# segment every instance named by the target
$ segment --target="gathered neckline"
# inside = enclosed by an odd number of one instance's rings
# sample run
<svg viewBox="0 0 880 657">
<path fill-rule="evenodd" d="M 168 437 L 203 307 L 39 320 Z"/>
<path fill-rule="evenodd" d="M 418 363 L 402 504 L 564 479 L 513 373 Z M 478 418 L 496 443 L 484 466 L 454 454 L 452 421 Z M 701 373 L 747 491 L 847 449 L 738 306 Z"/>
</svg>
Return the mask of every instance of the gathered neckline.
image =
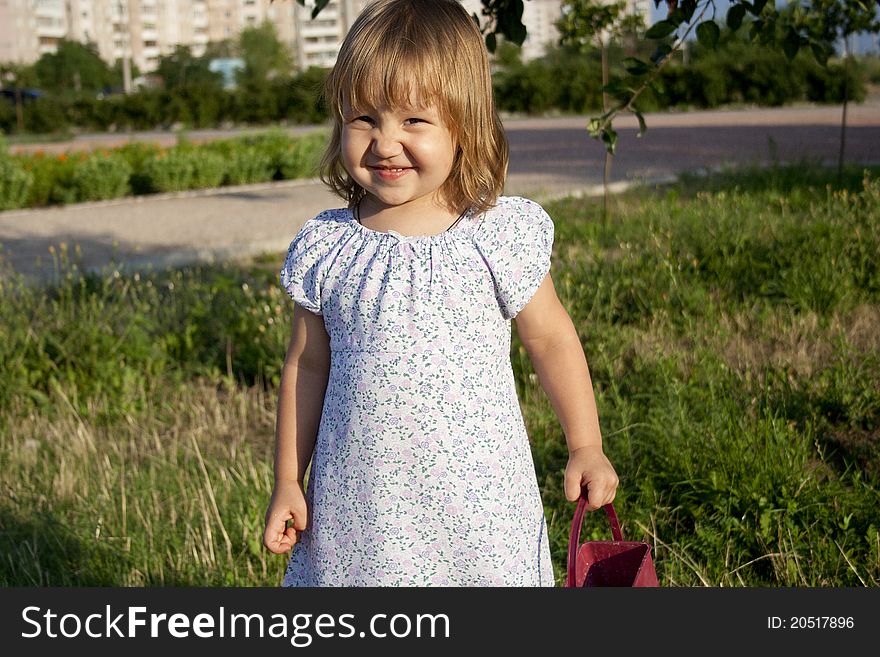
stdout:
<svg viewBox="0 0 880 657">
<path fill-rule="evenodd" d="M 365 226 L 358 221 L 353 210 L 349 208 L 345 209 L 348 214 L 348 222 L 357 229 L 368 235 L 374 235 L 386 238 L 392 238 L 400 242 L 414 243 L 415 242 L 430 242 L 443 240 L 456 235 L 467 232 L 467 226 L 474 213 L 474 208 L 472 207 L 465 211 L 455 223 L 447 229 L 439 233 L 431 235 L 420 235 L 406 236 L 392 230 L 386 231 L 378 231 Z"/>
</svg>

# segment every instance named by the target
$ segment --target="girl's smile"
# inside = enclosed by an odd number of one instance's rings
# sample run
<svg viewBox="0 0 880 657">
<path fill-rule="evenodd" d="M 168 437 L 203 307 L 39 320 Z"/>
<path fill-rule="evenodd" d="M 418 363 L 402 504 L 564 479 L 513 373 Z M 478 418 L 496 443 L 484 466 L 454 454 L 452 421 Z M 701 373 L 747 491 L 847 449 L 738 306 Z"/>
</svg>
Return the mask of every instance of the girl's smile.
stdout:
<svg viewBox="0 0 880 657">
<path fill-rule="evenodd" d="M 398 214 L 393 210 L 430 210 L 434 216 L 441 210 L 444 216 L 457 213 L 446 209 L 441 189 L 451 173 L 457 149 L 452 133 L 445 124 L 437 107 L 432 105 L 403 108 L 375 107 L 355 108 L 345 105 L 343 109 L 343 124 L 341 144 L 343 163 L 351 178 L 366 191 L 372 215 L 392 209 L 391 215 Z"/>
<path fill-rule="evenodd" d="M 411 170 L 411 168 L 407 167 L 395 168 L 380 166 L 371 166 L 370 169 L 379 177 L 383 180 L 387 180 L 389 181 L 398 179 Z"/>
</svg>

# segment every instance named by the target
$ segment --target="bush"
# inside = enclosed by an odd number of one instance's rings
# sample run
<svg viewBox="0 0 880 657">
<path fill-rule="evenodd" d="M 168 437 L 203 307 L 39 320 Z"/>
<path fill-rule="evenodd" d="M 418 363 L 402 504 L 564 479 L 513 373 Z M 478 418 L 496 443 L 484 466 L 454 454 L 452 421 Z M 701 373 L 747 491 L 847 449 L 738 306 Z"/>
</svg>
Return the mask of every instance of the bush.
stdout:
<svg viewBox="0 0 880 657">
<path fill-rule="evenodd" d="M 0 151 L 0 211 L 26 207 L 28 195 L 34 179 L 33 174 L 25 169 L 19 162 Z"/>
<path fill-rule="evenodd" d="M 25 130 L 34 133 L 54 133 L 63 131 L 68 129 L 70 124 L 67 118 L 64 105 L 61 101 L 51 98 L 40 98 L 33 102 L 26 103 L 23 108 L 23 114 Z"/>
<path fill-rule="evenodd" d="M 240 146 L 256 149 L 268 156 L 271 162 L 270 167 L 272 171 L 271 178 L 278 179 L 282 177 L 280 173 L 281 159 L 284 155 L 295 144 L 292 138 L 284 129 L 274 128 L 257 134 L 244 136 L 234 141 Z"/>
<path fill-rule="evenodd" d="M 111 152 L 102 150 L 92 154 L 75 168 L 71 180 L 71 186 L 77 202 L 111 199 L 125 196 L 130 192 L 129 179 L 132 169 L 124 157 Z"/>
<path fill-rule="evenodd" d="M 272 180 L 274 172 L 272 157 L 253 145 L 233 149 L 231 155 L 223 184 L 233 185 L 258 183 Z"/>
<path fill-rule="evenodd" d="M 286 179 L 304 178 L 317 176 L 320 160 L 327 141 L 326 135 L 320 132 L 316 132 L 300 137 L 292 142 L 279 156 L 278 165 L 281 178 Z"/>
<path fill-rule="evenodd" d="M 128 181 L 133 195 L 147 194 L 155 190 L 151 189 L 150 180 L 144 173 L 145 164 L 162 150 L 159 144 L 143 142 L 131 142 L 115 149 L 115 152 L 125 159 L 131 167 L 132 172 Z"/>
<path fill-rule="evenodd" d="M 221 184 L 225 174 L 226 164 L 222 157 L 205 149 L 198 149 L 191 147 L 179 147 L 154 154 L 144 161 L 142 173 L 150 192 L 171 192 L 210 187 L 215 187 Z"/>
</svg>

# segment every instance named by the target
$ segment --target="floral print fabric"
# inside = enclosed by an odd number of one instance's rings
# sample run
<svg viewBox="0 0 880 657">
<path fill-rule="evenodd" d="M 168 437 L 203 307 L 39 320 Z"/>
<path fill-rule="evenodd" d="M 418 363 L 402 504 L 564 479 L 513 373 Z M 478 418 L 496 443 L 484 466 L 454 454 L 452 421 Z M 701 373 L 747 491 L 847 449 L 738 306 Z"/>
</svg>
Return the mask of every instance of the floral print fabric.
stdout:
<svg viewBox="0 0 880 657">
<path fill-rule="evenodd" d="M 550 269 L 554 227 L 551 219 L 537 203 L 519 197 L 501 197 L 493 208 L 481 214 L 467 213 L 453 228 L 439 235 L 410 237 L 374 231 L 358 223 L 348 209 L 329 210 L 308 221 L 292 241 L 281 274 L 281 284 L 296 303 L 323 318 L 331 346 L 330 374 L 306 492 L 310 512 L 309 525 L 292 551 L 283 586 L 554 586 L 546 524 L 510 360 L 511 320 L 527 304 Z"/>
</svg>

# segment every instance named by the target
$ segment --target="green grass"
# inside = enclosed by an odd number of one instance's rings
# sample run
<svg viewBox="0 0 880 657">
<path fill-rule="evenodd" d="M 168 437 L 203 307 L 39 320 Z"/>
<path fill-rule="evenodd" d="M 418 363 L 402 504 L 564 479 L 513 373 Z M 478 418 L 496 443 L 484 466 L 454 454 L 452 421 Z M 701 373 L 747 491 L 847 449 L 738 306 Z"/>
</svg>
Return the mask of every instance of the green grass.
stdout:
<svg viewBox="0 0 880 657">
<path fill-rule="evenodd" d="M 802 165 L 733 171 L 620 197 L 610 223 L 599 222 L 600 205 L 591 200 L 569 199 L 546 205 L 557 227 L 553 274 L 558 294 L 575 322 L 591 367 L 606 449 L 622 480 L 615 504 L 627 538 L 650 541 L 661 585 L 673 586 L 880 586 L 880 266 L 880 171 L 848 171 L 841 189 L 832 188 L 836 173 Z M 289 331 L 291 306 L 274 281 L 282 254 L 269 255 L 247 266 L 200 267 L 147 275 L 80 276 L 69 253 L 61 252 L 56 285 L 31 289 L 11 274 L 0 279 L 0 472 L 0 585 L 278 585 L 287 560 L 261 549 L 262 516 L 271 490 L 275 389 Z M 547 514 L 557 581 L 561 583 L 573 506 L 564 500 L 561 483 L 567 455 L 560 427 L 518 340 L 511 352 Z M 584 536 L 605 539 L 610 534 L 600 515 L 589 515 Z"/>
</svg>

